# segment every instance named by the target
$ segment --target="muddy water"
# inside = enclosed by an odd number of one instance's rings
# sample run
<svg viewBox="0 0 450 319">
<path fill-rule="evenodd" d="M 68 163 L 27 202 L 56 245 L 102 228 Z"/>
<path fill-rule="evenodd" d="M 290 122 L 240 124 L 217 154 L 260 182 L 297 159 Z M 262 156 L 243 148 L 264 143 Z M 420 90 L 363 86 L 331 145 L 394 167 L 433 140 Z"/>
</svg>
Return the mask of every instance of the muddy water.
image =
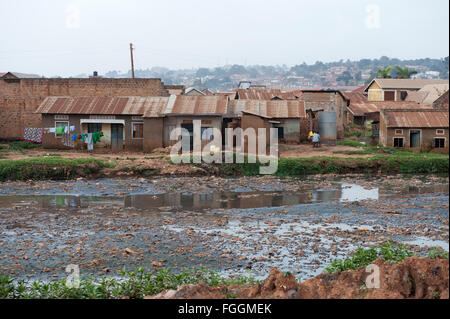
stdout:
<svg viewBox="0 0 450 319">
<path fill-rule="evenodd" d="M 105 179 L 94 181 L 86 181 L 23 183 L 4 183 L 0 185 L 0 272 L 20 277 L 53 279 L 64 276 L 64 267 L 69 264 L 79 264 L 83 275 L 98 275 L 113 274 L 124 267 L 131 270 L 140 265 L 151 271 L 155 262 L 177 269 L 205 266 L 229 275 L 246 274 L 261 278 L 266 276 L 271 267 L 292 271 L 299 278 L 306 279 L 321 272 L 330 261 L 340 257 L 355 248 L 389 240 L 406 243 L 421 253 L 426 246 L 440 246 L 448 251 L 448 179 L 428 179 L 378 178 L 370 180 L 352 177 L 335 177 L 327 179 L 287 180 L 260 178 L 224 179 L 212 178 L 165 178 L 153 180 L 138 179 Z"/>
</svg>

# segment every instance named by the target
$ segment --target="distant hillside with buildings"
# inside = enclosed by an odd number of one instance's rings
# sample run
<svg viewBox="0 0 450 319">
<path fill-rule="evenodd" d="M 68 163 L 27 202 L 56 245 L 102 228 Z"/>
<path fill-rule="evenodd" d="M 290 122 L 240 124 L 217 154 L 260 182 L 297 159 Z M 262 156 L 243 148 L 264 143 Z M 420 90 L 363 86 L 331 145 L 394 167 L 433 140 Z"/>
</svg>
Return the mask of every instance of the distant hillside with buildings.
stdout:
<svg viewBox="0 0 450 319">
<path fill-rule="evenodd" d="M 428 58 L 412 60 L 403 60 L 384 56 L 378 59 L 362 59 L 358 61 L 343 60 L 326 63 L 318 61 L 314 64 L 301 64 L 290 67 L 285 65 L 279 66 L 267 66 L 255 65 L 251 66 L 235 65 L 229 65 L 220 67 L 178 70 L 173 70 L 161 67 L 155 67 L 148 69 L 135 69 L 135 76 L 141 78 L 160 78 L 167 84 L 181 84 L 187 87 L 207 88 L 213 91 L 234 89 L 242 81 L 250 81 L 256 84 L 264 85 L 269 88 L 278 88 L 282 89 L 295 88 L 338 88 L 349 89 L 369 83 L 376 75 L 377 70 L 391 66 L 406 67 L 417 72 L 412 78 L 425 79 L 449 79 L 449 57 L 438 59 L 432 59 Z M 109 71 L 101 76 L 112 78 L 122 78 L 131 77 L 131 72 Z M 85 73 L 73 77 L 87 77 L 92 74 Z M 392 74 L 395 78 L 395 68 Z"/>
</svg>

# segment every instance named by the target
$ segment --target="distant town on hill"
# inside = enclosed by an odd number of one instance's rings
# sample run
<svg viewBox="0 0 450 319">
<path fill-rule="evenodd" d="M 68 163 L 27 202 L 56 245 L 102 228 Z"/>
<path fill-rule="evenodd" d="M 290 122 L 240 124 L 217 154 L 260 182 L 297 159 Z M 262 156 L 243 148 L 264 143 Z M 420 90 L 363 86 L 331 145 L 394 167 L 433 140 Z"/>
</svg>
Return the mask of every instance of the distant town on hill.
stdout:
<svg viewBox="0 0 450 319">
<path fill-rule="evenodd" d="M 222 67 L 174 70 L 162 67 L 153 67 L 149 69 L 135 69 L 135 77 L 144 78 L 158 77 L 162 79 L 165 84 L 182 84 L 188 87 L 207 88 L 213 91 L 235 89 L 240 81 L 249 81 L 272 88 L 280 88 L 284 89 L 295 88 L 335 88 L 348 89 L 366 84 L 372 79 L 377 77 L 377 70 L 392 66 L 393 70 L 391 76 L 396 78 L 396 65 L 417 72 L 412 78 L 434 79 L 438 78 L 449 79 L 449 57 L 438 59 L 427 58 L 411 60 L 403 60 L 384 56 L 378 59 L 362 59 L 358 61 L 343 60 L 326 63 L 319 61 L 310 65 L 305 63 L 289 67 L 285 65 L 277 66 L 270 66 L 254 65 L 250 66 L 236 65 L 227 65 Z M 111 78 L 120 78 L 131 77 L 131 71 L 124 73 L 115 70 L 99 75 Z M 91 74 L 81 74 L 74 77 L 87 77 Z"/>
</svg>

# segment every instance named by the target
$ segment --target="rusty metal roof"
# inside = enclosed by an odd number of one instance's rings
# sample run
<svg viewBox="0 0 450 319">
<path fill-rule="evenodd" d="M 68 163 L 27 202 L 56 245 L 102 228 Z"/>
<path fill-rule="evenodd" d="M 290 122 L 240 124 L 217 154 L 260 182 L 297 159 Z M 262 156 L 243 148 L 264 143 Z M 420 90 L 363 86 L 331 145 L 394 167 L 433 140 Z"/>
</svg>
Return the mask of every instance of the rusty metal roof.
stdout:
<svg viewBox="0 0 450 319">
<path fill-rule="evenodd" d="M 350 105 L 354 103 L 362 103 L 367 102 L 367 97 L 368 96 L 364 95 L 364 87 L 361 87 L 352 91 L 346 92 L 342 92 L 345 97 L 349 100 L 350 100 Z"/>
<path fill-rule="evenodd" d="M 47 97 L 41 104 L 36 111 L 36 113 L 49 114 L 90 114 L 125 115 L 143 115 L 146 111 L 150 114 L 157 114 L 161 111 L 164 110 L 169 98 L 167 97 L 73 97 L 63 96 L 61 97 Z"/>
<path fill-rule="evenodd" d="M 386 123 L 387 127 L 416 128 L 442 128 L 440 127 L 449 128 L 449 111 L 427 110 L 385 110 L 384 114 L 386 118 Z"/>
<path fill-rule="evenodd" d="M 172 108 L 167 110 L 165 113 L 168 114 L 216 114 L 221 115 L 229 113 L 227 107 L 228 105 L 228 98 L 225 96 L 217 96 L 181 95 L 177 96 Z"/>
<path fill-rule="evenodd" d="M 226 96 L 230 98 L 231 99 L 235 99 L 236 93 L 236 91 L 218 91 L 214 93 L 214 95 L 219 96 Z"/>
<path fill-rule="evenodd" d="M 277 96 L 278 96 L 282 94 L 281 90 L 277 89 L 238 89 L 237 93 L 239 98 L 239 99 L 246 100 L 270 100 Z"/>
<path fill-rule="evenodd" d="M 388 101 L 382 101 L 374 102 L 364 101 L 362 102 L 350 103 L 349 108 L 350 112 L 355 116 L 363 116 L 367 113 L 379 112 L 384 109 L 415 109 L 422 108 L 426 109 L 432 107 L 419 104 L 415 102 L 405 101 L 400 102 Z"/>
<path fill-rule="evenodd" d="M 268 101 L 264 100 L 231 100 L 229 104 L 230 113 L 238 115 L 241 115 L 243 111 L 265 117 L 276 118 L 300 118 L 305 116 L 304 102 L 299 100 L 272 100 Z"/>
</svg>

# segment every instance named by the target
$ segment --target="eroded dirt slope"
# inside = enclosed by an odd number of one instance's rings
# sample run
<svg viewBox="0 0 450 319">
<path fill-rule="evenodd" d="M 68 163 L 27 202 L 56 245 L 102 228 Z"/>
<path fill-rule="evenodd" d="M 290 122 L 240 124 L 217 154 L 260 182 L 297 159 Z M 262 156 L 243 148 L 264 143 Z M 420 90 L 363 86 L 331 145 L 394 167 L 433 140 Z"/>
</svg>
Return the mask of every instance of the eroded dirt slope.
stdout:
<svg viewBox="0 0 450 319">
<path fill-rule="evenodd" d="M 365 271 L 365 267 L 352 271 L 340 272 L 332 274 L 322 274 L 299 284 L 291 273 L 281 272 L 276 267 L 272 269 L 269 276 L 261 284 L 250 286 L 241 286 L 235 285 L 214 287 L 210 287 L 203 283 L 182 286 L 177 290 L 167 290 L 155 296 L 149 296 L 148 299 L 200 299 L 223 298 L 283 298 L 318 299 L 358 299 L 362 298 L 371 299 L 449 299 L 449 266 L 448 259 L 435 258 L 437 259 L 412 257 L 407 259 L 403 262 L 395 264 L 385 262 L 380 259 L 374 262 L 380 269 L 380 288 L 366 288 L 365 281 L 370 274 Z"/>
</svg>

